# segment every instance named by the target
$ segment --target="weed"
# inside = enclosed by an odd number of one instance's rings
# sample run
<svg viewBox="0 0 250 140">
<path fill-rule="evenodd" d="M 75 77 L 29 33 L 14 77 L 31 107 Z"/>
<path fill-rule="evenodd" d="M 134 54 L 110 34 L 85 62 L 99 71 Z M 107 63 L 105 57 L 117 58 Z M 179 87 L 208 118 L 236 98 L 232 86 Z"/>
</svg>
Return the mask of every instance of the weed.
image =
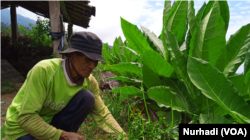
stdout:
<svg viewBox="0 0 250 140">
<path fill-rule="evenodd" d="M 92 115 L 88 115 L 84 122 L 80 127 L 80 132 L 81 130 L 80 134 L 84 136 L 85 139 L 93 139 L 96 137 L 94 137 L 97 130 L 98 129 L 96 125 L 91 116 Z"/>
<path fill-rule="evenodd" d="M 112 94 L 107 92 L 103 92 L 102 94 L 102 98 L 105 104 L 111 113 L 112 115 L 120 125 L 122 128 L 127 121 L 126 112 L 128 110 L 128 106 L 126 104 L 120 105 L 122 104 L 122 100 L 119 100 L 119 94 L 112 93 Z"/>
<path fill-rule="evenodd" d="M 148 115 L 142 113 L 144 112 L 138 108 L 134 107 L 131 110 L 131 106 L 128 104 L 121 104 L 122 100 L 119 100 L 120 96 L 117 94 L 110 94 L 107 92 L 101 92 L 101 95 L 104 102 L 107 107 L 115 119 L 123 129 L 124 131 L 128 130 L 129 132 L 127 134 L 128 139 L 144 139 L 161 140 L 174 139 L 178 139 L 178 127 L 177 129 L 178 124 L 177 124 L 172 121 L 172 123 L 167 123 L 166 118 L 167 117 L 160 117 L 159 120 L 155 121 L 156 122 L 151 121 L 151 122 L 147 121 L 146 116 Z M 82 132 L 82 136 L 83 134 L 85 138 L 90 139 L 97 139 L 96 136 L 97 133 L 101 131 L 97 128 L 90 115 L 89 115 L 82 126 L 81 125 Z M 120 140 L 125 137 L 122 134 L 115 137 L 107 134 L 106 138 L 110 140 L 115 140 L 119 139 Z M 108 126 L 116 132 L 117 130 L 110 125 L 106 123 Z"/>
</svg>

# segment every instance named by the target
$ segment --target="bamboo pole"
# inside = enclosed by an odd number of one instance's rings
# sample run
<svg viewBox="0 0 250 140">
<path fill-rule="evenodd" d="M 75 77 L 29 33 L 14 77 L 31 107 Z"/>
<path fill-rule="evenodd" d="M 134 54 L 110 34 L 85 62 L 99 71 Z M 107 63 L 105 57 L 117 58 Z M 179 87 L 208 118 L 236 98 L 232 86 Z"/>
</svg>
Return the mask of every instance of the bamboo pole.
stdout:
<svg viewBox="0 0 250 140">
<path fill-rule="evenodd" d="M 18 33 L 17 20 L 16 9 L 16 5 L 13 3 L 11 3 L 10 13 L 11 17 L 11 21 L 12 37 L 12 41 L 14 48 L 14 57 L 15 61 L 18 61 L 18 50 L 17 45 Z"/>
<path fill-rule="evenodd" d="M 51 28 L 51 32 L 61 32 L 61 26 L 63 26 L 59 24 L 61 24 L 60 13 L 60 2 L 58 1 L 48 1 L 49 3 L 49 10 L 50 16 Z M 53 41 L 53 52 L 57 53 L 57 57 L 60 58 L 62 58 L 62 55 L 58 53 L 62 52 L 58 50 L 58 46 L 59 46 L 61 39 L 58 39 Z"/>
</svg>

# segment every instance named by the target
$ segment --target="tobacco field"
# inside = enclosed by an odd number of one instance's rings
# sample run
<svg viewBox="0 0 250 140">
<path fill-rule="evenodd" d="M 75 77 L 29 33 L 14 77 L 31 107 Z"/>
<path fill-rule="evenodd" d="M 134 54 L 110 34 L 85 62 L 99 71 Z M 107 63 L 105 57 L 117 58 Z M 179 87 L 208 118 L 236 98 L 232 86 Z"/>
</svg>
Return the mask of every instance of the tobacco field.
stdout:
<svg viewBox="0 0 250 140">
<path fill-rule="evenodd" d="M 121 17 L 121 27 L 126 40 L 124 41 L 119 37 L 115 38 L 113 48 L 109 48 L 108 44 L 104 44 L 103 55 L 107 64 L 105 68 L 117 76 L 108 80 L 117 80 L 121 86 L 110 91 L 111 92 L 120 94 L 120 100 L 125 101 L 129 101 L 130 105 L 145 107 L 147 119 L 142 122 L 145 126 L 152 121 L 154 114 L 151 110 L 155 111 L 158 117 L 170 118 L 170 127 L 176 127 L 179 123 L 198 124 L 250 124 L 250 23 L 242 27 L 236 32 L 226 42 L 226 35 L 228 28 L 230 17 L 229 7 L 227 1 L 211 1 L 204 3 L 195 16 L 194 1 L 176 1 L 171 7 L 171 1 L 165 1 L 163 16 L 162 33 L 158 36 L 141 25 L 141 30 L 135 25 L 126 20 Z M 244 63 L 244 74 L 236 74 L 237 69 Z M 147 130 L 141 129 L 140 132 Z M 171 129 L 170 132 L 176 129 Z"/>
</svg>

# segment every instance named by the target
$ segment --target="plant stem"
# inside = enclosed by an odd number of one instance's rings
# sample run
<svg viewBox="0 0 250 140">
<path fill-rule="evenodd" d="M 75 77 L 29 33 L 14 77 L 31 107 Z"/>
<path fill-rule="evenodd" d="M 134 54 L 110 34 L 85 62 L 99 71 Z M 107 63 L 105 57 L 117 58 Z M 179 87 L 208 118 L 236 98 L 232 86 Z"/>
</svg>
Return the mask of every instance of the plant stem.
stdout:
<svg viewBox="0 0 250 140">
<path fill-rule="evenodd" d="M 171 106 L 172 118 L 171 129 L 173 125 L 174 116 L 173 113 L 172 103 L 172 99 L 171 101 Z"/>
<path fill-rule="evenodd" d="M 144 102 L 147 114 L 149 122 L 150 124 L 150 117 L 148 111 L 146 102 L 144 93 L 143 82 L 141 82 L 141 87 L 143 95 Z"/>
</svg>

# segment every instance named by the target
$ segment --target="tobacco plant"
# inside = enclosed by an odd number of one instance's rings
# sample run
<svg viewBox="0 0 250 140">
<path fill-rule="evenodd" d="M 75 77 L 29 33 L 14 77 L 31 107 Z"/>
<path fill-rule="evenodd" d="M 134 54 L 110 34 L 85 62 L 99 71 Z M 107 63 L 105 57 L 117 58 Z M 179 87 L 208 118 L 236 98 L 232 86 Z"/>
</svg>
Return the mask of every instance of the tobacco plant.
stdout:
<svg viewBox="0 0 250 140">
<path fill-rule="evenodd" d="M 146 102 L 145 106 L 155 110 L 162 111 L 164 107 L 171 108 L 175 111 L 174 114 L 183 113 L 194 118 L 190 123 L 250 123 L 250 39 L 250 24 L 243 26 L 226 41 L 226 34 L 230 17 L 229 9 L 227 1 L 211 1 L 204 3 L 195 16 L 194 1 L 177 1 L 171 8 L 171 1 L 165 1 L 163 16 L 163 25 L 161 34 L 157 37 L 154 33 L 142 26 L 140 31 L 136 26 L 121 18 L 121 26 L 126 40 L 123 42 L 120 37 L 116 38 L 112 49 L 108 48 L 106 43 L 104 46 L 103 53 L 108 69 L 116 75 L 112 80 L 117 80 L 124 86 L 112 90 L 111 92 L 120 93 L 124 100 L 128 98 L 135 102 L 145 100 Z M 244 63 L 244 74 L 237 75 L 236 70 Z M 175 119 L 180 119 L 181 115 L 176 115 Z M 135 96 L 139 97 L 134 99 Z"/>
</svg>

